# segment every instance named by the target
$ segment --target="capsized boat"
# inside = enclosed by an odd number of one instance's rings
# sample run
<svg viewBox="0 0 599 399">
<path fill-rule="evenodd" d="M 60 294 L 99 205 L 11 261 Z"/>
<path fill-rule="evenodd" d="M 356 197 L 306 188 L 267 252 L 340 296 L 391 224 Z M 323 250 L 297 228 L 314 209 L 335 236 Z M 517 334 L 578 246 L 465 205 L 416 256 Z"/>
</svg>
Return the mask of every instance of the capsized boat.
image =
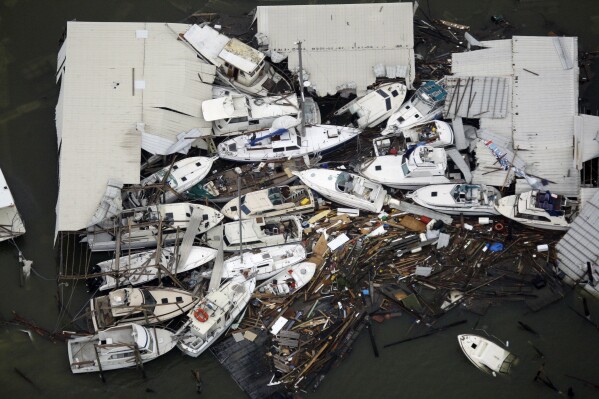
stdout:
<svg viewBox="0 0 599 399">
<path fill-rule="evenodd" d="M 258 131 L 251 134 L 244 134 L 221 142 L 217 147 L 220 158 L 234 161 L 243 162 L 271 161 L 276 160 L 297 158 L 316 153 L 323 154 L 347 142 L 357 136 L 362 130 L 354 128 L 330 125 L 316 125 L 306 126 L 303 133 L 299 131 L 299 120 L 288 116 L 284 116 L 276 120 L 270 129 Z"/>
<path fill-rule="evenodd" d="M 300 219 L 296 216 L 280 216 L 276 217 L 259 217 L 243 220 L 240 222 L 232 222 L 224 224 L 223 245 L 223 250 L 227 252 L 233 252 L 240 250 L 240 226 L 241 224 L 243 245 L 243 249 L 252 249 L 278 245 L 289 244 L 301 241 L 303 231 Z M 207 241 L 208 245 L 214 248 L 218 248 L 220 236 L 216 234 L 207 233 Z"/>
<path fill-rule="evenodd" d="M 83 238 L 81 242 L 87 242 L 92 251 L 114 251 L 116 247 L 116 239 L 120 228 L 120 250 L 144 248 L 156 246 L 159 227 L 163 229 L 162 238 L 162 243 L 171 244 L 182 238 L 190 222 L 192 213 L 202 218 L 196 234 L 201 234 L 218 225 L 224 218 L 223 214 L 213 208 L 203 205 L 187 203 L 175 203 L 149 206 L 124 210 L 116 217 L 107 219 L 96 225 L 87 228 L 87 237 Z"/>
<path fill-rule="evenodd" d="M 17 237 L 25 233 L 25 227 L 22 219 L 17 209 L 11 192 L 1 170 L 0 171 L 0 242 Z"/>
<path fill-rule="evenodd" d="M 199 299 L 188 292 L 179 289 L 166 287 L 149 287 L 137 288 L 127 287 L 112 291 L 107 295 L 97 297 L 90 299 L 90 312 L 92 324 L 95 331 L 102 330 L 117 325 L 127 323 L 136 323 L 141 325 L 161 323 L 188 312 L 196 304 Z"/>
<path fill-rule="evenodd" d="M 177 333 L 179 339 L 177 346 L 183 353 L 192 357 L 198 357 L 227 330 L 247 305 L 255 288 L 256 282 L 255 276 L 245 280 L 242 276 L 228 281 L 217 290 L 208 293 L 188 315 L 188 320 Z"/>
<path fill-rule="evenodd" d="M 73 373 L 97 372 L 101 370 L 104 371 L 137 366 L 139 362 L 144 363 L 152 360 L 170 351 L 176 344 L 173 333 L 163 328 L 145 327 L 132 323 L 115 326 L 99 332 L 94 335 L 75 338 L 67 340 L 69 363 Z"/>
<path fill-rule="evenodd" d="M 293 186 L 278 186 L 245 194 L 240 199 L 236 198 L 228 202 L 220 211 L 227 217 L 238 221 L 240 213 L 242 219 L 247 219 L 258 216 L 262 216 L 266 217 L 290 214 L 299 214 L 313 212 L 315 208 L 315 200 L 309 187 L 303 185 Z"/>
<path fill-rule="evenodd" d="M 303 288 L 314 276 L 316 269 L 316 264 L 311 262 L 302 262 L 284 269 L 274 276 L 257 287 L 256 291 L 260 294 L 263 294 L 277 296 L 286 296 L 291 295 Z"/>
<path fill-rule="evenodd" d="M 222 279 L 234 278 L 248 272 L 256 273 L 256 280 L 262 280 L 267 279 L 278 273 L 284 268 L 289 267 L 305 260 L 306 256 L 306 252 L 304 248 L 301 244 L 290 244 L 257 249 L 250 252 L 245 252 L 241 255 L 234 256 L 224 260 Z M 202 273 L 202 277 L 206 278 L 210 278 L 212 274 L 212 269 Z"/>
<path fill-rule="evenodd" d="M 333 115 L 337 116 L 346 113 L 351 114 L 351 122 L 354 127 L 360 128 L 373 127 L 378 125 L 391 116 L 401 105 L 405 98 L 407 91 L 406 86 L 400 83 L 393 83 L 382 84 L 372 91 L 363 96 L 353 100 L 336 111 Z"/>
<path fill-rule="evenodd" d="M 496 206 L 496 210 L 505 217 L 530 227 L 551 230 L 566 231 L 570 226 L 572 211 L 573 211 L 571 201 L 564 196 L 553 194 L 548 191 L 533 190 L 518 194 L 501 198 Z"/>
<path fill-rule="evenodd" d="M 381 184 L 375 183 L 361 176 L 342 171 L 331 170 L 327 169 L 310 169 L 300 172 L 295 172 L 305 185 L 332 201 L 351 207 L 357 208 L 376 213 L 380 212 L 383 206 L 388 200 L 387 192 L 384 189 Z"/>
<path fill-rule="evenodd" d="M 397 132 L 415 125 L 438 118 L 442 115 L 443 107 L 447 92 L 439 82 L 428 81 L 423 84 L 407 102 L 400 107 L 400 109 L 389 117 L 386 128 L 380 133 L 384 135 Z"/>
<path fill-rule="evenodd" d="M 481 184 L 444 184 L 440 185 L 433 185 L 422 187 L 406 196 L 412 199 L 416 204 L 444 213 L 454 215 L 462 214 L 466 216 L 471 215 L 498 215 L 499 213 L 495 208 L 501 196 L 500 192 L 494 187 Z"/>
<path fill-rule="evenodd" d="M 141 190 L 132 190 L 128 192 L 128 199 L 133 208 L 147 205 L 148 199 L 155 195 L 159 203 L 171 203 L 180 198 L 181 194 L 197 184 L 209 174 L 214 162 L 219 157 L 199 157 L 189 157 L 176 162 L 172 166 L 168 166 L 142 180 L 140 184 Z M 164 183 L 164 187 L 155 187 L 151 189 L 142 190 L 148 185 L 160 185 Z"/>
<path fill-rule="evenodd" d="M 188 257 L 185 264 L 178 264 L 179 256 L 175 256 L 175 247 L 160 248 L 159 268 L 156 264 L 156 250 L 147 251 L 121 256 L 118 263 L 113 259 L 97 263 L 101 273 L 108 273 L 100 278 L 101 282 L 98 290 L 102 291 L 125 285 L 140 285 L 157 278 L 160 270 L 161 275 L 175 274 L 185 272 L 199 267 L 214 259 L 218 251 L 216 249 L 198 246 L 192 246 Z"/>
<path fill-rule="evenodd" d="M 480 336 L 469 334 L 458 335 L 458 341 L 461 348 L 468 359 L 479 369 L 487 373 L 494 373 L 509 374 L 511 367 L 517 363 L 517 357 L 498 345 L 487 339 Z"/>
<path fill-rule="evenodd" d="M 440 148 L 434 148 L 426 145 L 414 147 L 404 153 L 400 153 L 397 155 L 387 155 L 374 157 L 366 160 L 359 167 L 359 171 L 361 175 L 373 181 L 393 188 L 408 189 L 416 189 L 422 186 L 433 184 L 444 184 L 453 182 L 446 176 L 447 166 L 447 155 L 444 149 Z"/>
</svg>

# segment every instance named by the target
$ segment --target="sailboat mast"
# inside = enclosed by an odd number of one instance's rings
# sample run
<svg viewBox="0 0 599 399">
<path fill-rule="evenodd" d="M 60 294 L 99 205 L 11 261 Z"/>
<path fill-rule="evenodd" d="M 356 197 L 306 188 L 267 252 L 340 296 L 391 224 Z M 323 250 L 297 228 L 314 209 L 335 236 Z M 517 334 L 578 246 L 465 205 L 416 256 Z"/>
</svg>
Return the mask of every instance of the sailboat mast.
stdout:
<svg viewBox="0 0 599 399">
<path fill-rule="evenodd" d="M 305 136 L 305 124 L 304 105 L 305 101 L 304 92 L 303 67 L 302 62 L 302 41 L 297 42 L 298 46 L 299 68 L 298 76 L 300 87 L 300 109 L 301 119 L 300 132 L 301 136 Z"/>
<path fill-rule="evenodd" d="M 242 245 L 243 247 L 242 234 L 242 227 L 241 206 L 241 176 L 239 175 L 237 176 L 238 196 L 238 207 L 239 229 L 239 239 L 240 251 L 239 255 L 240 257 L 240 261 L 243 265 L 243 252 Z"/>
</svg>

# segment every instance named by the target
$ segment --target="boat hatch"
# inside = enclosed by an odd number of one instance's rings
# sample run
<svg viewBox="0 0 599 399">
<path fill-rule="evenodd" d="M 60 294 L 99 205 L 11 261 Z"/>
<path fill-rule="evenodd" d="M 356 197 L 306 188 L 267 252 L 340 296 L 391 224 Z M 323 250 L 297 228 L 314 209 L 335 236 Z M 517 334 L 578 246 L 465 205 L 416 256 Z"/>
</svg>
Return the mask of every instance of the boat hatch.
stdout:
<svg viewBox="0 0 599 399">
<path fill-rule="evenodd" d="M 327 130 L 327 137 L 330 138 L 335 138 L 339 136 L 339 132 L 336 130 Z"/>
</svg>

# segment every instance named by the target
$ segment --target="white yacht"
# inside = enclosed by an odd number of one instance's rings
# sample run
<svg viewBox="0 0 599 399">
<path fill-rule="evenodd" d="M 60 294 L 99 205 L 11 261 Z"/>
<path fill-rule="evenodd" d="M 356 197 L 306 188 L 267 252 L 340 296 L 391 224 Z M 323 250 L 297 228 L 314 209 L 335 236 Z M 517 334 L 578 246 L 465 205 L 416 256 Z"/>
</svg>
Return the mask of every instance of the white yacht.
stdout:
<svg viewBox="0 0 599 399">
<path fill-rule="evenodd" d="M 107 295 L 97 297 L 90 299 L 90 312 L 92 324 L 95 331 L 101 330 L 116 325 L 127 323 L 136 323 L 142 325 L 164 322 L 188 312 L 196 304 L 199 299 L 188 292 L 176 288 L 160 287 L 151 287 L 137 288 L 127 287 L 112 291 Z"/>
<path fill-rule="evenodd" d="M 443 107 L 447 92 L 438 82 L 426 81 L 405 104 L 401 106 L 399 110 L 389 117 L 386 128 L 380 133 L 384 135 L 397 132 L 421 123 L 435 119 L 442 115 Z"/>
<path fill-rule="evenodd" d="M 257 287 L 257 293 L 262 294 L 276 296 L 286 296 L 291 295 L 303 288 L 314 276 L 316 269 L 316 264 L 309 262 L 302 262 L 286 268 Z"/>
<path fill-rule="evenodd" d="M 159 185 L 164 183 L 164 187 L 161 192 L 157 197 L 160 203 L 171 203 L 176 201 L 186 191 L 197 184 L 207 176 L 218 157 L 189 157 L 176 162 L 172 166 L 168 166 L 146 178 L 141 181 L 140 185 L 142 189 L 146 186 L 151 185 Z M 149 193 L 144 190 L 137 190 L 128 192 L 129 200 L 133 207 L 138 207 L 147 205 Z"/>
<path fill-rule="evenodd" d="M 401 134 L 405 137 L 407 146 L 422 143 L 434 147 L 445 147 L 453 145 L 454 141 L 454 133 L 451 125 L 446 122 L 438 120 L 433 120 L 427 122 L 415 125 L 401 130 Z"/>
<path fill-rule="evenodd" d="M 266 217 L 293 214 L 309 213 L 314 211 L 315 207 L 315 200 L 309 187 L 302 185 L 296 186 L 279 186 L 252 192 L 242 195 L 240 199 L 236 198 L 228 202 L 221 210 L 224 215 L 231 219 L 238 220 L 241 213 L 241 219 L 247 219 L 258 216 L 262 216 Z"/>
<path fill-rule="evenodd" d="M 22 219 L 15 205 L 13 197 L 3 174 L 0 169 L 0 242 L 17 237 L 25 233 L 25 227 Z"/>
<path fill-rule="evenodd" d="M 198 357 L 227 330 L 247 305 L 255 288 L 256 282 L 255 276 L 245 280 L 241 278 L 235 278 L 225 283 L 217 290 L 208 293 L 188 315 L 188 320 L 177 333 L 179 339 L 177 346 L 183 353 L 192 357 Z"/>
<path fill-rule="evenodd" d="M 162 228 L 162 243 L 171 244 L 182 238 L 190 222 L 192 213 L 202 218 L 196 234 L 201 234 L 216 226 L 224 219 L 224 215 L 211 207 L 197 204 L 185 203 L 173 203 L 136 208 L 124 210 L 116 217 L 108 219 L 87 229 L 87 237 L 83 238 L 81 242 L 87 242 L 92 251 L 115 251 L 117 236 L 120 236 L 120 250 L 135 249 L 157 246 L 158 228 Z"/>
<path fill-rule="evenodd" d="M 193 25 L 182 35 L 184 40 L 188 43 L 206 60 L 216 66 L 220 79 L 230 83 L 238 89 L 246 93 L 261 96 L 292 91 L 291 86 L 280 74 L 276 73 L 272 65 L 265 61 L 265 54 L 251 47 L 235 38 L 230 38 L 222 34 L 207 24 Z"/>
<path fill-rule="evenodd" d="M 505 374 L 509 374 L 511 367 L 517 363 L 517 357 L 503 348 L 487 339 L 480 336 L 468 334 L 458 335 L 458 341 L 461 348 L 468 359 L 478 368 L 486 373 L 495 375 L 495 373 Z"/>
<path fill-rule="evenodd" d="M 495 208 L 501 196 L 500 192 L 494 187 L 481 184 L 444 184 L 440 185 L 431 185 L 420 188 L 406 196 L 419 205 L 444 213 L 452 215 L 498 215 L 499 213 Z"/>
<path fill-rule="evenodd" d="M 278 273 L 282 270 L 305 260 L 306 256 L 306 252 L 304 248 L 301 244 L 291 244 L 262 248 L 241 254 L 224 260 L 222 279 L 234 278 L 243 275 L 243 273 L 255 271 L 256 275 L 256 280 L 262 280 L 267 279 Z M 212 274 L 212 269 L 202 273 L 202 277 L 206 278 L 210 278 Z"/>
<path fill-rule="evenodd" d="M 553 194 L 548 191 L 533 190 L 514 195 L 503 197 L 496 206 L 496 210 L 505 217 L 530 227 L 551 230 L 566 231 L 570 226 L 570 219 L 572 207 L 568 199 L 560 195 Z"/>
<path fill-rule="evenodd" d="M 374 157 L 363 162 L 360 166 L 360 174 L 365 177 L 373 181 L 393 188 L 406 189 L 416 189 L 422 186 L 433 184 L 445 184 L 453 182 L 446 176 L 447 164 L 447 155 L 444 149 L 440 148 L 434 148 L 426 145 L 422 146 L 413 147 L 404 153 L 400 153 L 396 155 L 387 155 Z"/>
<path fill-rule="evenodd" d="M 176 257 L 175 247 L 160 248 L 159 267 L 156 263 L 156 249 L 139 253 L 129 254 L 120 257 L 117 265 L 116 258 L 98 263 L 101 273 L 108 273 L 101 278 L 101 284 L 98 290 L 102 291 L 125 285 L 138 285 L 146 283 L 158 277 L 159 272 L 163 277 L 169 274 L 175 274 L 185 272 L 199 267 L 216 258 L 217 250 L 212 248 L 197 246 L 192 246 L 191 250 L 185 264 L 179 264 L 179 253 Z"/>
<path fill-rule="evenodd" d="M 334 202 L 351 207 L 357 208 L 376 213 L 380 212 L 383 206 L 388 200 L 387 192 L 383 188 L 381 184 L 374 183 L 361 176 L 340 171 L 325 169 L 307 169 L 309 170 L 298 172 L 294 172 L 302 181 L 306 185 L 323 196 Z"/>
<path fill-rule="evenodd" d="M 405 98 L 407 91 L 406 86 L 400 83 L 388 83 L 381 85 L 372 91 L 361 97 L 355 99 L 342 107 L 333 114 L 337 116 L 346 113 L 351 114 L 351 122 L 354 127 L 360 128 L 375 127 L 390 117 L 401 105 Z"/>
<path fill-rule="evenodd" d="M 281 216 L 279 217 L 258 217 L 224 224 L 223 245 L 223 250 L 227 252 L 232 252 L 240 250 L 240 224 L 242 231 L 243 249 L 252 249 L 293 243 L 301 241 L 303 231 L 300 219 L 296 216 Z M 208 245 L 214 248 L 219 248 L 219 234 L 214 235 L 208 232 L 207 237 Z"/>
<path fill-rule="evenodd" d="M 165 329 L 150 327 L 144 327 L 137 324 L 124 324 L 101 331 L 94 335 L 69 339 L 67 342 L 69 363 L 73 373 L 97 372 L 101 370 L 104 371 L 137 366 L 140 362 L 144 363 L 152 360 L 170 351 L 176 344 L 173 333 Z"/>
</svg>

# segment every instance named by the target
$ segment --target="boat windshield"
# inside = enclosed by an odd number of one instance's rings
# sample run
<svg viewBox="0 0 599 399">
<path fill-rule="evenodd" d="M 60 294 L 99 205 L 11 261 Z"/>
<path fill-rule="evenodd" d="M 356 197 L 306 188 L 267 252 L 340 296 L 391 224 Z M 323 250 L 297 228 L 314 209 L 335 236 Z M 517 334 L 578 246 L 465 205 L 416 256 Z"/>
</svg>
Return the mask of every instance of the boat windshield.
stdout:
<svg viewBox="0 0 599 399">
<path fill-rule="evenodd" d="M 343 172 L 339 174 L 336 180 L 336 186 L 337 190 L 341 192 L 344 192 L 351 193 L 354 187 L 353 180 L 353 175 L 352 177 L 349 173 Z"/>
<path fill-rule="evenodd" d="M 154 312 L 155 307 L 156 303 L 157 303 L 155 299 L 148 290 L 144 289 L 143 288 L 144 305 L 143 310 L 148 313 L 153 314 Z"/>
<path fill-rule="evenodd" d="M 424 93 L 417 92 L 412 101 L 413 106 L 424 115 L 428 114 L 433 108 L 435 104 L 428 96 Z"/>
<path fill-rule="evenodd" d="M 407 162 L 403 162 L 405 163 L 402 163 L 402 170 L 404 174 L 404 176 L 408 176 L 410 174 L 410 170 Z"/>
<path fill-rule="evenodd" d="M 170 187 L 175 188 L 179 185 L 175 177 L 171 174 L 169 174 L 168 179 L 167 177 L 166 182 Z M 167 172 L 167 170 L 163 170 L 158 172 L 157 173 L 157 178 L 160 183 L 164 180 L 164 177 Z"/>
<path fill-rule="evenodd" d="M 279 187 L 274 187 L 269 189 L 268 190 L 268 197 L 272 205 L 279 205 L 283 204 L 284 200 L 284 198 Z"/>
</svg>

